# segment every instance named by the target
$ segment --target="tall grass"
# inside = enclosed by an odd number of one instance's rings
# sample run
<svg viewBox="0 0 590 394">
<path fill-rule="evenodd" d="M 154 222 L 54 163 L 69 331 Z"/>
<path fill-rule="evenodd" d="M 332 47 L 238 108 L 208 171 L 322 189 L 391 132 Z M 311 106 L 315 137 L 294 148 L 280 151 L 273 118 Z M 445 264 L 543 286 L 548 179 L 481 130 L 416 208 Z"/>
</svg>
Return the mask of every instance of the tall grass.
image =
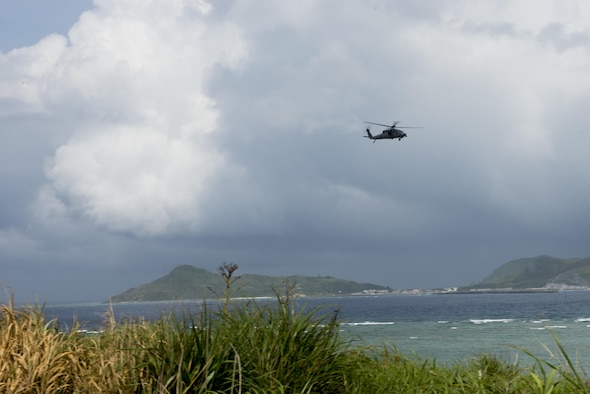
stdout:
<svg viewBox="0 0 590 394">
<path fill-rule="evenodd" d="M 217 311 L 204 309 L 197 315 L 167 315 L 155 321 L 116 322 L 112 313 L 107 314 L 103 333 L 95 335 L 78 334 L 79 325 L 67 331 L 60 330 L 57 321 L 45 321 L 42 307 L 15 308 L 13 302 L 0 305 L 0 393 L 471 393 L 585 393 L 589 391 L 585 374 L 576 368 L 557 339 L 563 362 L 559 363 L 538 358 L 526 349 L 520 349 L 535 358 L 536 366 L 523 366 L 507 362 L 492 355 L 477 355 L 467 362 L 441 366 L 434 360 L 403 355 L 394 348 L 360 348 L 339 335 L 338 313 L 317 309 L 295 308 L 289 296 L 277 295 L 277 303 L 248 302 L 228 305 L 229 300 Z"/>
<path fill-rule="evenodd" d="M 255 303 L 249 303 L 222 316 L 221 329 L 218 334 L 231 339 L 231 346 L 240 357 L 243 384 L 256 391 L 287 392 L 303 393 L 308 392 L 345 392 L 350 385 L 359 359 L 357 350 L 353 350 L 346 341 L 340 338 L 336 313 L 323 315 L 319 309 L 307 311 L 297 310 L 280 297 L 278 308 L 268 304 L 260 306 Z"/>
<path fill-rule="evenodd" d="M 75 385 L 75 380 L 79 370 L 78 358 L 79 350 L 73 334 L 63 334 L 59 332 L 52 322 L 46 323 L 42 311 L 38 308 L 30 308 L 20 311 L 15 310 L 13 306 L 9 304 L 0 306 L 0 392 L 7 393 L 32 393 L 65 392 Z"/>
<path fill-rule="evenodd" d="M 571 358 L 554 331 L 551 331 L 553 339 L 560 353 L 552 356 L 553 361 L 541 358 L 535 355 L 526 348 L 514 346 L 535 360 L 536 367 L 534 371 L 531 371 L 531 375 L 539 392 L 545 394 L 558 392 L 561 386 L 567 386 L 567 389 L 577 393 L 590 393 L 590 382 L 583 370 L 575 366 Z"/>
</svg>

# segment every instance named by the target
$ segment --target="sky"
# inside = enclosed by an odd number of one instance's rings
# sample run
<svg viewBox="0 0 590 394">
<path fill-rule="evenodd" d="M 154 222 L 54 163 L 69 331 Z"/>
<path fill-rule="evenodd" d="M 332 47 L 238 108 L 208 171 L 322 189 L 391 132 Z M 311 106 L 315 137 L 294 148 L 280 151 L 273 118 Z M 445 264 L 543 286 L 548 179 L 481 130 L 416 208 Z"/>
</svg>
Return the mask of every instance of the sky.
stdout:
<svg viewBox="0 0 590 394">
<path fill-rule="evenodd" d="M 2 298 L 14 294 L 17 301 L 99 301 L 162 276 L 179 264 L 188 264 L 214 271 L 224 262 L 236 263 L 241 274 L 330 276 L 404 289 L 460 286 L 479 281 L 510 260 L 546 254 L 563 258 L 590 256 L 590 132 L 590 3 L 582 0 L 524 1 L 443 0 L 435 2 L 372 0 L 305 0 L 294 2 L 259 0 L 55 0 L 0 1 L 0 253 Z M 372 141 L 363 137 L 366 121 L 411 126 L 406 139 Z M 374 134 L 383 128 L 371 125 Z"/>
</svg>

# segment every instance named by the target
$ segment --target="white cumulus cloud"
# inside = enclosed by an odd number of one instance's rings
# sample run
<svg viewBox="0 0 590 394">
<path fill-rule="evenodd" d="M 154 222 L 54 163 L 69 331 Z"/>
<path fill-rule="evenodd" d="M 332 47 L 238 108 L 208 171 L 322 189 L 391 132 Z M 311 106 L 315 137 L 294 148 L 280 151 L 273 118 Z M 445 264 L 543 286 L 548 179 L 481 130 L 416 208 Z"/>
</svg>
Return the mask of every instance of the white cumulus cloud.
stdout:
<svg viewBox="0 0 590 394">
<path fill-rule="evenodd" d="M 207 179 L 221 169 L 223 162 L 221 157 L 204 149 L 199 145 L 183 139 L 168 136 L 163 131 L 146 127 L 119 127 L 94 133 L 89 136 L 71 141 L 58 149 L 53 160 L 47 165 L 47 175 L 57 196 L 67 202 L 68 207 L 91 219 L 100 225 L 118 231 L 127 231 L 143 235 L 164 234 L 179 226 L 186 230 L 198 226 L 199 198 L 202 194 Z"/>
<path fill-rule="evenodd" d="M 96 0 L 94 10 L 85 12 L 70 30 L 67 38 L 56 34 L 48 36 L 35 45 L 13 51 L 2 57 L 1 69 L 10 73 L 10 78 L 2 78 L 0 98 L 13 101 L 12 112 L 38 112 L 46 116 L 37 128 L 54 134 L 56 143 L 55 154 L 46 161 L 45 172 L 49 183 L 41 192 L 36 212 L 51 211 L 55 216 L 57 204 L 64 215 L 79 215 L 107 229 L 142 235 L 160 235 L 181 230 L 198 229 L 200 204 L 208 180 L 230 169 L 222 154 L 207 137 L 217 127 L 218 113 L 215 102 L 206 93 L 207 77 L 214 67 L 238 68 L 246 54 L 244 42 L 236 26 L 209 18 L 210 7 L 207 2 L 184 0 L 122 1 Z"/>
</svg>

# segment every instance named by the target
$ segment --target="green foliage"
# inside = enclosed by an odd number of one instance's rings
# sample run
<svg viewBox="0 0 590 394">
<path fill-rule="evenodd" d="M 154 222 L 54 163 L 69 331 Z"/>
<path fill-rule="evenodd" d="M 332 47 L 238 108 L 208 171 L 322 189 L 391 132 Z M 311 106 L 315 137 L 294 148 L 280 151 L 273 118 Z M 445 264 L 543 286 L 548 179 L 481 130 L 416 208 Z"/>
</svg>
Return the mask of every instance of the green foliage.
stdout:
<svg viewBox="0 0 590 394">
<path fill-rule="evenodd" d="M 353 368 L 354 351 L 348 349 L 338 335 L 338 325 L 335 315 L 319 315 L 319 310 L 306 311 L 302 310 L 296 311 L 292 305 L 280 299 L 278 308 L 267 304 L 260 306 L 255 303 L 249 303 L 224 316 L 221 326 L 227 336 L 232 336 L 232 346 L 240 356 L 244 384 L 258 391 L 270 390 L 274 392 L 284 391 L 293 392 L 343 392 L 348 385 L 347 378 Z"/>
<path fill-rule="evenodd" d="M 554 341 L 557 346 L 560 353 L 561 359 L 556 362 L 552 362 L 538 357 L 528 350 L 522 347 L 516 347 L 529 356 L 535 361 L 537 368 L 530 372 L 533 379 L 537 392 L 545 394 L 554 393 L 568 393 L 572 392 L 579 393 L 590 393 L 590 382 L 586 376 L 576 368 L 572 360 L 553 330 L 551 332 Z M 561 379 L 556 378 L 558 375 Z"/>
<path fill-rule="evenodd" d="M 384 348 L 365 365 L 361 372 L 366 392 L 385 393 L 526 393 L 530 384 L 530 377 L 526 374 L 524 369 L 501 360 L 492 355 L 481 355 L 474 357 L 468 364 L 440 365 L 434 360 L 408 357 L 399 353 L 395 348 Z"/>
</svg>

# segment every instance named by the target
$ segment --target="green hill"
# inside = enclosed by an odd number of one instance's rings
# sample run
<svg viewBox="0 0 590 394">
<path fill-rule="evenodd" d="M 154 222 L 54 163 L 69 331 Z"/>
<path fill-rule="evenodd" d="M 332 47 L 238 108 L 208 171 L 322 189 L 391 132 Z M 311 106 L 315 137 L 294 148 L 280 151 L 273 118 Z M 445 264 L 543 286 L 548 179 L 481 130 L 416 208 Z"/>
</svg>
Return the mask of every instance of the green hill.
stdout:
<svg viewBox="0 0 590 394">
<path fill-rule="evenodd" d="M 208 298 L 216 298 L 216 295 L 223 296 L 225 289 L 225 283 L 220 275 L 206 270 L 188 265 L 179 265 L 168 274 L 152 282 L 129 289 L 111 298 L 112 302 L 180 300 Z M 368 290 L 392 290 L 388 287 L 367 283 L 361 283 L 330 277 L 318 277 L 296 276 L 276 277 L 251 274 L 240 275 L 237 271 L 234 277 L 240 277 L 232 286 L 233 296 L 238 297 L 249 297 L 274 296 L 273 288 L 282 291 L 285 287 L 285 280 L 296 285 L 296 291 L 307 296 L 352 294 Z"/>
<path fill-rule="evenodd" d="M 508 262 L 497 269 L 490 275 L 475 285 L 468 286 L 462 290 L 473 289 L 505 289 L 558 288 L 579 287 L 590 288 L 590 257 L 582 258 L 562 259 L 544 255 L 536 257 L 520 259 Z"/>
</svg>

